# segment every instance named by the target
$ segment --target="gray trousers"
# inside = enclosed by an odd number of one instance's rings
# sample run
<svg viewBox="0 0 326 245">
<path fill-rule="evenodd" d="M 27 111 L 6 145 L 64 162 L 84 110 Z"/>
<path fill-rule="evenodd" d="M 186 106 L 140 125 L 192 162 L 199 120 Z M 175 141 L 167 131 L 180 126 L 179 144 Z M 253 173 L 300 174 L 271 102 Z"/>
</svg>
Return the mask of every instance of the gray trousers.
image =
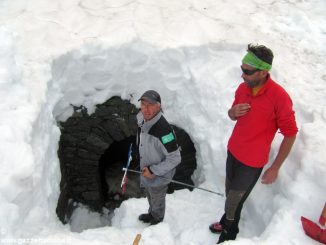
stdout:
<svg viewBox="0 0 326 245">
<path fill-rule="evenodd" d="M 167 192 L 168 186 L 169 185 L 163 185 L 165 186 L 151 187 L 145 187 L 145 191 L 149 204 L 149 208 L 148 213 L 152 215 L 157 221 L 161 221 L 164 219 L 165 211 L 165 197 Z"/>
</svg>

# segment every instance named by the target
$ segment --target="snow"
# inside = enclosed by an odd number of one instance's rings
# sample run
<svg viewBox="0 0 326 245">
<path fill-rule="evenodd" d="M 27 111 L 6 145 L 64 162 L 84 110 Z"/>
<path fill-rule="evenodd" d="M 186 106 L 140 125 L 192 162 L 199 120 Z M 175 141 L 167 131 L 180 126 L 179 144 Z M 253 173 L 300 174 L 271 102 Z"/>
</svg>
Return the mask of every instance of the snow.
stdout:
<svg viewBox="0 0 326 245">
<path fill-rule="evenodd" d="M 219 237 L 208 231 L 208 225 L 219 218 L 224 209 L 224 198 L 201 190 L 183 190 L 167 196 L 167 212 L 163 223 L 149 227 L 137 221 L 138 215 L 147 210 L 147 199 L 129 199 L 116 209 L 110 225 L 107 219 L 80 206 L 75 213 L 71 226 L 62 224 L 57 217 L 55 211 L 59 195 L 60 171 L 57 150 L 60 133 L 55 120 L 66 120 L 72 114 L 72 106 L 86 106 L 89 112 L 94 111 L 95 105 L 117 95 L 139 106 L 137 100 L 145 90 L 154 89 L 160 92 L 166 118 L 189 133 L 196 147 L 198 168 L 193 177 L 199 186 L 223 193 L 225 173 L 226 145 L 234 124 L 227 116 L 227 111 L 232 102 L 235 89 L 241 81 L 240 63 L 248 43 L 264 44 L 272 49 L 275 55 L 272 77 L 286 89 L 293 99 L 299 131 L 294 148 L 282 168 L 277 182 L 271 186 L 258 183 L 244 206 L 238 239 L 225 244 L 319 244 L 305 235 L 301 227 L 300 215 L 317 222 L 325 201 L 326 173 L 325 154 L 326 136 L 326 72 L 326 20 L 325 16 L 326 2 L 322 0 L 248 1 L 194 0 L 141 0 L 79 0 L 61 1 L 39 0 L 1 0 L 0 5 L 0 153 L 0 244 L 33 244 L 42 243 L 65 244 L 131 244 L 137 233 L 142 234 L 141 244 L 214 244 Z M 269 158 L 275 157 L 281 137 L 277 135 Z"/>
</svg>

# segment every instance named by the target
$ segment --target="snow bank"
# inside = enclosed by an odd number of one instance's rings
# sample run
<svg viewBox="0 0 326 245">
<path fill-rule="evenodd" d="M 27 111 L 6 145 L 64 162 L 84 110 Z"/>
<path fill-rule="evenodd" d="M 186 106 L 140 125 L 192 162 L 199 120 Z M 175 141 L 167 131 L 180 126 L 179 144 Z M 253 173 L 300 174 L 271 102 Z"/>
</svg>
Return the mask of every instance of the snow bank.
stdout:
<svg viewBox="0 0 326 245">
<path fill-rule="evenodd" d="M 227 118 L 226 112 L 232 102 L 234 90 L 241 80 L 239 65 L 248 43 L 254 42 L 262 43 L 272 48 L 275 58 L 272 75 L 290 94 L 293 99 L 300 131 L 294 149 L 282 168 L 278 181 L 274 185 L 268 186 L 258 183 L 245 205 L 240 226 L 241 232 L 235 244 L 315 244 L 301 230 L 300 215 L 317 220 L 325 202 L 326 170 L 324 147 L 326 143 L 325 66 L 325 1 L 306 2 L 292 1 L 279 2 L 265 1 L 234 4 L 220 1 L 158 1 L 154 3 L 129 1 L 76 1 L 62 2 L 33 0 L 28 3 L 18 0 L 0 2 L 0 63 L 1 112 L 0 131 L 2 136 L 0 140 L 0 239 L 13 239 L 11 243 L 17 243 L 19 238 L 60 240 L 59 244 L 131 244 L 136 234 L 142 233 L 142 244 L 214 244 L 218 237 L 209 233 L 207 226 L 223 213 L 224 199 L 201 191 L 179 191 L 167 197 L 167 213 L 164 222 L 156 226 L 148 227 L 137 221 L 138 214 L 147 210 L 146 199 L 131 199 L 125 202 L 116 210 L 111 227 L 88 229 L 79 233 L 70 231 L 70 227 L 61 225 L 56 216 L 55 209 L 59 193 L 60 169 L 56 152 L 60 133 L 55 120 L 64 120 L 72 114 L 71 105 L 85 105 L 91 113 L 95 105 L 117 94 L 137 105 L 137 99 L 144 90 L 155 89 L 161 94 L 165 114 L 169 121 L 183 128 L 190 134 L 197 151 L 198 169 L 195 174 L 196 185 L 221 192 L 224 187 L 225 148 L 234 123 Z M 78 216 L 75 224 L 77 228 L 85 229 L 85 219 L 96 228 L 103 218 L 83 210 Z M 275 156 L 281 136 L 277 135 L 271 153 L 271 159 Z"/>
</svg>

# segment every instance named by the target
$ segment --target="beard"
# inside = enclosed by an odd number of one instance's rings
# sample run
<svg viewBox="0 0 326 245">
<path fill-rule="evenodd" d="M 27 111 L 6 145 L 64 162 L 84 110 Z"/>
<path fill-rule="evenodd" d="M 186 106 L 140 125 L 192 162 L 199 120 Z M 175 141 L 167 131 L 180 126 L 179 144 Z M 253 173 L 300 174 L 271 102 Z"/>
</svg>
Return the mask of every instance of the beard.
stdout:
<svg viewBox="0 0 326 245">
<path fill-rule="evenodd" d="M 246 85 L 251 88 L 253 88 L 259 86 L 261 83 L 261 81 L 257 80 L 244 80 Z"/>
</svg>

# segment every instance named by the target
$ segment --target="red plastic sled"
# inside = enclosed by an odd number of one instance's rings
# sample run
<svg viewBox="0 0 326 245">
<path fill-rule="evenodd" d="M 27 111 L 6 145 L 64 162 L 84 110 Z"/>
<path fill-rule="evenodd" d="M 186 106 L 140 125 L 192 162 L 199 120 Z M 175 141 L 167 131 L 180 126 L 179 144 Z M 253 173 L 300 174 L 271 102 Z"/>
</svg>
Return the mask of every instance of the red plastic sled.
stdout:
<svg viewBox="0 0 326 245">
<path fill-rule="evenodd" d="M 317 224 L 310 220 L 304 217 L 301 217 L 301 220 L 303 228 L 306 234 L 307 235 L 313 239 L 320 242 L 324 244 L 326 244 L 326 230 L 319 227 Z"/>
</svg>

